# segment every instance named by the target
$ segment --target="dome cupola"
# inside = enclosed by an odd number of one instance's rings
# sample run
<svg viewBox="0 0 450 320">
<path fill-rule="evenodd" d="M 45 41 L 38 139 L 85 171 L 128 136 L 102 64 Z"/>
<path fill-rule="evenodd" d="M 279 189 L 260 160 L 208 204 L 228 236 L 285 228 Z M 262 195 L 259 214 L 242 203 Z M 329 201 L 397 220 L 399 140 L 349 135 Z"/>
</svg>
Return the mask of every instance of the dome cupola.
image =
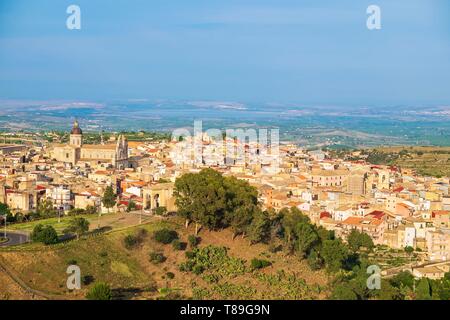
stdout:
<svg viewBox="0 0 450 320">
<path fill-rule="evenodd" d="M 75 134 L 80 135 L 82 134 L 82 131 L 77 120 L 76 119 L 73 125 L 73 127 L 71 131 L 71 134 Z"/>
</svg>

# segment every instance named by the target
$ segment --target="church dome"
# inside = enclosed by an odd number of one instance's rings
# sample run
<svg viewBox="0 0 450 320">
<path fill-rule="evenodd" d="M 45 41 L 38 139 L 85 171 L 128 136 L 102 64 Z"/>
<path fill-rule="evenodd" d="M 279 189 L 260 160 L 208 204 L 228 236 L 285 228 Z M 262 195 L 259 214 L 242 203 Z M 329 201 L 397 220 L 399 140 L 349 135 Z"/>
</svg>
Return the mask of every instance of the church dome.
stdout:
<svg viewBox="0 0 450 320">
<path fill-rule="evenodd" d="M 71 131 L 71 134 L 76 134 L 81 135 L 82 133 L 82 131 L 77 120 L 76 119 L 73 125 L 73 127 Z"/>
</svg>

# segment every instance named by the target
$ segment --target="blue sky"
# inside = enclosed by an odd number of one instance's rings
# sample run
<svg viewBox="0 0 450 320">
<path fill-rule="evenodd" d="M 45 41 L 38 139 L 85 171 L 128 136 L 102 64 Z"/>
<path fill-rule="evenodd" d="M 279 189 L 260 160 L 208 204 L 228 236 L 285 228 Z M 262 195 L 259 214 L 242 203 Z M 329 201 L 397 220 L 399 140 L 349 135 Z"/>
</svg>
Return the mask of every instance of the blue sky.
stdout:
<svg viewBox="0 0 450 320">
<path fill-rule="evenodd" d="M 269 102 L 340 105 L 450 104 L 450 0 L 323 0 L 116 0 L 0 0 L 0 99 L 67 99 L 71 100 L 156 99 L 222 100 L 252 102 Z M 380 5 L 382 12 L 382 31 L 369 31 L 366 27 L 366 7 L 371 4 Z M 82 30 L 72 32 L 66 28 L 66 8 L 71 4 L 80 5 L 82 13 Z"/>
</svg>

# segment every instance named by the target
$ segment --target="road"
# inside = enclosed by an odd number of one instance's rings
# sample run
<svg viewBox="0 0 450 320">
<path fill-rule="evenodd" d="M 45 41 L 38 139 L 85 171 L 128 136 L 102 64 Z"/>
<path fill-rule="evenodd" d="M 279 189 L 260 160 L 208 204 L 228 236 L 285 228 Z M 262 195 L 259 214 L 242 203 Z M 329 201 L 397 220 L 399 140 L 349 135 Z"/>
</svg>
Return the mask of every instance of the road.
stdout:
<svg viewBox="0 0 450 320">
<path fill-rule="evenodd" d="M 0 248 L 2 246 L 10 246 L 22 244 L 29 241 L 29 237 L 26 235 L 21 233 L 15 232 L 9 232 L 7 231 L 6 235 L 8 239 L 8 241 L 0 244 Z M 4 236 L 3 231 L 0 231 L 0 237 L 2 237 Z"/>
</svg>

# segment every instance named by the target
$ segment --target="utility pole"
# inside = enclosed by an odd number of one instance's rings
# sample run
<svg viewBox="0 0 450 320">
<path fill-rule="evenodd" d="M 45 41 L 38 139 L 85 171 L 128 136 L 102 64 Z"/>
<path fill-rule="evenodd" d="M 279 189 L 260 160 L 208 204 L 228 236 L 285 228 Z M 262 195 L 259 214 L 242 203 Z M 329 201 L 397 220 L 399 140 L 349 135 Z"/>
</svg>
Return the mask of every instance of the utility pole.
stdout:
<svg viewBox="0 0 450 320">
<path fill-rule="evenodd" d="M 100 224 L 101 210 L 101 206 L 99 210 L 98 208 L 98 220 L 97 229 L 100 229 Z"/>
<path fill-rule="evenodd" d="M 6 226 L 7 220 L 7 216 L 5 213 L 4 218 L 4 238 L 6 239 L 7 238 L 6 233 Z"/>
</svg>

